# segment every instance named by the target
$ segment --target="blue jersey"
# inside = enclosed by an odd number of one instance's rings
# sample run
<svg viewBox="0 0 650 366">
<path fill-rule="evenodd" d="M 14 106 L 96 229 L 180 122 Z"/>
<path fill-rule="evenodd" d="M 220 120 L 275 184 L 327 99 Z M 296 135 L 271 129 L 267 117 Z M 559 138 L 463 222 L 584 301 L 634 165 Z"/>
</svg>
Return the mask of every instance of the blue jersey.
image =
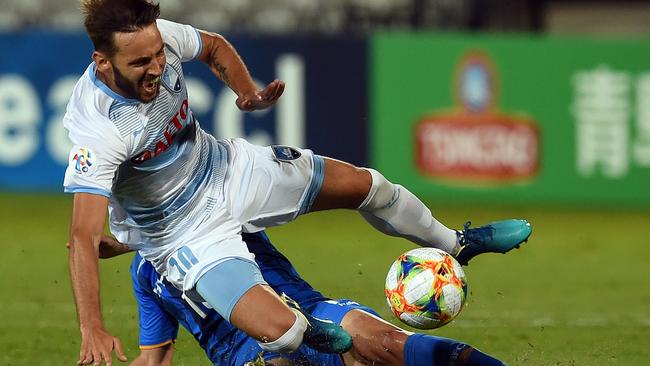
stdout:
<svg viewBox="0 0 650 366">
<path fill-rule="evenodd" d="M 224 320 L 219 314 L 202 303 L 197 303 L 183 297 L 182 293 L 157 273 L 151 264 L 136 254 L 131 267 L 132 280 L 139 309 L 140 335 L 140 349 L 156 348 L 172 342 L 176 339 L 179 323 L 195 337 L 211 361 L 216 365 L 240 366 L 256 358 L 262 351 L 256 341 Z M 346 313 L 353 309 L 360 309 L 376 314 L 370 309 L 350 300 L 333 300 L 326 298 L 301 278 L 287 258 L 274 248 L 264 232 L 253 234 L 243 234 L 244 239 L 250 251 L 255 255 L 255 259 L 267 283 L 278 293 L 285 293 L 300 304 L 303 310 L 319 318 L 328 319 L 338 324 Z M 340 356 L 318 353 L 303 345 L 297 352 L 282 357 L 307 361 L 314 365 L 333 366 L 343 366 Z M 265 353 L 264 358 L 268 360 L 282 356 L 275 353 Z"/>
</svg>

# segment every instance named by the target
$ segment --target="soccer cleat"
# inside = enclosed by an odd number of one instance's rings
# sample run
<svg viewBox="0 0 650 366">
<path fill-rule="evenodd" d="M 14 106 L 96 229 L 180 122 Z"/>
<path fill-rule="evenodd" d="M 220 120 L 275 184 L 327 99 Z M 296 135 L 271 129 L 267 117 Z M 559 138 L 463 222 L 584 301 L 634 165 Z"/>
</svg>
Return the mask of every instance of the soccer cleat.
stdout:
<svg viewBox="0 0 650 366">
<path fill-rule="evenodd" d="M 470 259 L 480 254 L 489 252 L 506 253 L 514 248 L 518 248 L 522 243 L 527 241 L 531 234 L 532 230 L 530 223 L 526 220 L 514 219 L 509 219 L 490 223 L 484 226 L 474 228 L 470 228 L 471 222 L 466 223 L 462 231 L 458 232 L 459 243 L 461 248 L 455 257 L 461 265 L 467 265 Z"/>
<path fill-rule="evenodd" d="M 293 309 L 300 315 L 304 316 L 308 323 L 308 327 L 304 334 L 303 343 L 309 347 L 319 352 L 334 354 L 341 354 L 349 351 L 352 347 L 352 338 L 349 333 L 340 326 L 330 321 L 317 318 L 303 311 L 295 301 L 283 293 L 281 297 L 289 307 Z"/>
</svg>

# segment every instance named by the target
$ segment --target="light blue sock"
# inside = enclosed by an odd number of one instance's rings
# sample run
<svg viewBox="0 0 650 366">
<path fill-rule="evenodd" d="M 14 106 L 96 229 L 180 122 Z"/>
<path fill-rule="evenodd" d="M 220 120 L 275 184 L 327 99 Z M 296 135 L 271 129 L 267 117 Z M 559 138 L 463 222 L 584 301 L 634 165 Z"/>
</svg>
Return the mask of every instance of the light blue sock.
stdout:
<svg viewBox="0 0 650 366">
<path fill-rule="evenodd" d="M 407 338 L 404 349 L 404 366 L 505 366 L 504 363 L 464 343 L 451 339 L 420 334 L 413 334 Z M 462 352 L 467 348 L 471 348 L 469 355 L 458 359 Z"/>
</svg>

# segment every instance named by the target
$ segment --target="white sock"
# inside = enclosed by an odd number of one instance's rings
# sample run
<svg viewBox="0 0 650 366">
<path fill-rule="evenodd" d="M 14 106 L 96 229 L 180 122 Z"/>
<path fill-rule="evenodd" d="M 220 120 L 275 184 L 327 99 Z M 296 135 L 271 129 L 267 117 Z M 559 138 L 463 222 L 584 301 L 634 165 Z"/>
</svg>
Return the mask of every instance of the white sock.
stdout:
<svg viewBox="0 0 650 366">
<path fill-rule="evenodd" d="M 393 184 L 374 169 L 366 169 L 372 174 L 372 185 L 369 193 L 358 209 L 363 217 L 375 228 L 388 235 L 402 237 L 421 245 L 438 248 L 452 254 L 456 254 L 459 248 L 456 231 L 448 228 L 433 217 L 429 209 L 414 195 L 404 187 L 400 185 Z"/>
<path fill-rule="evenodd" d="M 306 329 L 307 331 L 308 323 L 304 315 L 294 309 L 290 309 L 296 314 L 296 319 L 293 325 L 279 338 L 270 342 L 257 342 L 263 350 L 270 352 L 287 353 L 291 353 L 297 350 L 302 343 Z"/>
</svg>

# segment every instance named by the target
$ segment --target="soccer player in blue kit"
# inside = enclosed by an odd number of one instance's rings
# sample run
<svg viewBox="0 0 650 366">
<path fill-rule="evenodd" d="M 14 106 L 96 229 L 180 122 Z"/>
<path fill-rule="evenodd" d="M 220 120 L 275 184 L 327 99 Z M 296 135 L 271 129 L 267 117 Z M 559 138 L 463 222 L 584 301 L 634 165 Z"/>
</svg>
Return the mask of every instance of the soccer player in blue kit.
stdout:
<svg viewBox="0 0 650 366">
<path fill-rule="evenodd" d="M 181 63 L 197 58 L 237 94 L 236 106 L 245 111 L 268 108 L 280 98 L 285 86 L 278 79 L 259 90 L 233 47 L 222 36 L 158 18 L 161 8 L 147 0 L 82 0 L 86 30 L 95 47 L 91 63 L 76 84 L 62 120 L 73 144 L 64 181 L 64 191 L 74 194 L 70 234 L 69 266 L 81 333 L 79 364 L 112 365 L 113 350 L 124 361 L 119 339 L 105 330 L 100 311 L 98 252 L 108 210 L 110 232 L 153 265 L 157 272 L 188 298 L 207 303 L 226 320 L 259 342 L 264 351 L 287 353 L 299 348 L 310 327 L 306 319 L 288 305 L 269 287 L 242 238 L 242 231 L 253 232 L 292 221 L 304 213 L 335 208 L 357 209 L 372 226 L 389 235 L 402 237 L 424 246 L 436 247 L 454 255 L 463 265 L 479 253 L 494 252 L 506 253 L 528 239 L 532 229 L 526 220 L 507 220 L 458 231 L 448 228 L 433 217 L 429 209 L 406 188 L 392 183 L 374 169 L 360 168 L 295 147 L 253 145 L 242 139 L 218 139 L 202 130 L 191 109 Z M 418 347 L 427 340 L 416 341 Z"/>
<path fill-rule="evenodd" d="M 304 345 L 294 352 L 289 354 L 266 352 L 253 339 L 224 320 L 219 314 L 204 303 L 193 302 L 156 272 L 151 264 L 136 254 L 131 265 L 131 277 L 139 310 L 140 354 L 133 362 L 132 366 L 161 365 L 172 365 L 173 343 L 177 335 L 179 323 L 192 333 L 215 366 L 240 366 L 262 360 L 274 365 L 331 366 L 348 366 L 364 364 L 384 365 L 473 366 L 503 366 L 502 362 L 460 341 L 445 338 L 407 332 L 382 320 L 375 311 L 352 300 L 326 298 L 302 279 L 288 259 L 276 250 L 264 232 L 242 235 L 267 283 L 276 292 L 284 295 L 298 303 L 303 313 L 308 315 L 311 321 L 327 320 L 342 326 L 355 337 L 354 348 L 342 355 L 322 353 Z M 128 247 L 106 236 L 99 247 L 103 258 L 108 258 L 131 251 Z"/>
</svg>

